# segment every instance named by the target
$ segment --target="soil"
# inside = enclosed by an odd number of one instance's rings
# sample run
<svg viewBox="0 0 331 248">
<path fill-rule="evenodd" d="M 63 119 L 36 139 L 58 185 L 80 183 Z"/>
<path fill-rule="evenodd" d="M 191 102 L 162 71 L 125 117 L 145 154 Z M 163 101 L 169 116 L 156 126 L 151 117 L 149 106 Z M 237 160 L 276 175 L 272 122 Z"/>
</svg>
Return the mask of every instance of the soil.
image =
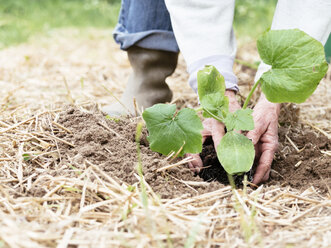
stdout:
<svg viewBox="0 0 331 248">
<path fill-rule="evenodd" d="M 105 118 L 105 115 L 97 111 L 82 111 L 76 108 L 69 107 L 65 112 L 61 113 L 58 122 L 70 130 L 73 133 L 64 132 L 57 134 L 58 137 L 74 144 L 74 148 L 65 144 L 59 144 L 60 153 L 66 155 L 61 158 L 61 163 L 65 165 L 69 163 L 80 169 L 84 169 L 84 159 L 98 166 L 104 171 L 119 181 L 132 185 L 138 182 L 136 166 L 138 160 L 135 139 L 136 128 L 139 118 L 125 118 L 109 120 Z M 203 180 L 192 173 L 185 164 L 165 172 L 157 172 L 156 170 L 169 164 L 165 157 L 150 150 L 148 146 L 147 135 L 147 131 L 144 129 L 141 140 L 141 153 L 143 164 L 143 172 L 146 182 L 151 186 L 153 190 L 163 198 L 170 198 L 182 196 L 184 194 L 194 195 L 218 189 L 223 186 L 216 182 L 197 186 L 191 184 L 191 182 L 203 182 Z M 179 160 L 171 161 L 171 164 L 178 162 Z M 179 181 L 185 181 L 185 183 Z"/>
<path fill-rule="evenodd" d="M 331 140 L 322 134 L 316 132 L 306 126 L 299 124 L 294 128 L 289 125 L 284 125 L 279 128 L 279 148 L 272 165 L 272 170 L 270 176 L 270 180 L 267 184 L 275 184 L 288 185 L 295 188 L 303 189 L 312 186 L 321 190 L 322 193 L 327 192 L 331 193 L 331 160 L 329 155 L 321 153 L 324 151 L 330 151 L 331 147 Z M 286 137 L 287 136 L 296 145 L 299 150 L 299 152 L 294 148 Z"/>
<path fill-rule="evenodd" d="M 205 142 L 204 143 L 202 152 L 200 154 L 201 157 L 203 162 L 203 169 L 199 172 L 199 176 L 205 181 L 210 182 L 215 180 L 223 184 L 228 185 L 229 183 L 228 177 L 226 172 L 223 168 L 217 157 L 214 145 L 212 141 L 212 138 L 207 138 Z M 244 175 L 239 175 L 237 176 L 233 176 L 234 178 L 235 183 L 237 187 L 241 187 L 244 179 Z M 248 181 L 252 181 L 253 179 L 252 175 L 252 171 L 247 172 L 249 173 L 244 173 L 247 175 L 247 179 Z"/>
<path fill-rule="evenodd" d="M 60 154 L 66 154 L 61 159 L 62 165 L 71 164 L 80 169 L 85 169 L 84 161 L 86 160 L 98 166 L 104 171 L 119 181 L 132 185 L 138 182 L 136 175 L 137 153 L 135 139 L 136 124 L 141 120 L 137 118 L 106 119 L 104 114 L 96 110 L 88 111 L 70 107 L 60 115 L 58 122 L 73 132 L 59 132 L 57 136 L 75 145 L 75 147 L 59 143 Z M 303 189 L 312 185 L 325 193 L 331 185 L 331 175 L 330 158 L 320 151 L 330 151 L 331 143 L 325 136 L 319 135 L 310 129 L 299 124 L 295 127 L 284 124 L 279 129 L 280 147 L 272 166 L 271 178 L 267 185 L 289 185 L 295 188 Z M 222 167 L 218 164 L 202 170 L 199 176 L 195 175 L 188 169 L 187 165 L 181 165 L 165 172 L 157 172 L 156 170 L 164 166 L 178 162 L 180 159 L 170 162 L 163 156 L 150 150 L 148 146 L 147 131 L 144 129 L 140 143 L 143 166 L 143 171 L 146 181 L 161 198 L 169 198 L 178 197 L 184 194 L 193 195 L 212 191 L 225 186 L 219 182 L 227 183 L 227 178 L 224 173 L 213 174 Z M 208 142 L 202 152 L 205 163 L 210 165 L 216 156 L 207 155 L 213 149 Z M 289 142 L 286 135 L 302 150 L 299 154 Z M 300 161 L 300 166 L 294 166 Z M 207 184 L 203 181 L 213 181 Z M 236 178 L 238 185 L 240 179 Z"/>
</svg>

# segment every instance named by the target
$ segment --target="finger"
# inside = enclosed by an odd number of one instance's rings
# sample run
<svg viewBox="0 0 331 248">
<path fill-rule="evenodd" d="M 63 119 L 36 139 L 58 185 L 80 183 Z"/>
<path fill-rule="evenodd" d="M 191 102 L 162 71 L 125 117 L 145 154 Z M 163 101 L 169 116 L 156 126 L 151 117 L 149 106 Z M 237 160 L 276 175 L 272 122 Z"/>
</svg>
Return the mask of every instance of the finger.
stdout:
<svg viewBox="0 0 331 248">
<path fill-rule="evenodd" d="M 219 144 L 222 138 L 225 134 L 225 129 L 224 124 L 216 120 L 213 126 L 212 127 L 212 137 L 214 144 L 215 149 L 217 149 L 217 147 Z"/>
<path fill-rule="evenodd" d="M 259 161 L 259 163 L 253 179 L 253 183 L 256 184 L 257 184 L 268 181 L 270 170 L 274 155 L 274 151 L 273 149 L 269 149 L 264 151 L 263 152 Z"/>
<path fill-rule="evenodd" d="M 209 118 L 203 121 L 203 126 L 204 128 L 201 133 L 202 137 L 202 143 L 204 143 L 207 137 L 212 136 L 212 128 L 213 122 L 212 120 L 214 119 Z"/>
<path fill-rule="evenodd" d="M 255 158 L 257 161 L 260 157 L 262 153 L 262 147 L 261 149 L 262 144 L 263 143 L 259 142 L 255 145 Z"/>
<path fill-rule="evenodd" d="M 252 140 L 253 144 L 256 145 L 260 139 L 263 133 L 264 134 L 268 127 L 268 125 L 265 125 L 264 122 L 255 122 L 255 128 L 247 133 L 246 137 Z"/>
<path fill-rule="evenodd" d="M 262 182 L 267 182 L 269 178 L 271 169 L 269 169 L 262 180 Z"/>
<path fill-rule="evenodd" d="M 199 154 L 187 154 L 186 157 L 192 157 L 193 160 L 192 161 L 188 163 L 189 168 L 194 172 L 199 173 L 201 168 L 203 167 L 203 163 L 201 159 Z M 211 118 L 209 118 L 204 121 L 203 122 L 203 126 L 204 128 L 201 133 L 202 135 L 202 143 L 204 143 L 207 138 L 208 137 L 212 135 L 212 127 L 213 123 Z"/>
<path fill-rule="evenodd" d="M 212 136 L 210 135 L 203 135 L 202 133 L 202 144 L 204 144 L 204 143 L 209 136 Z"/>
<path fill-rule="evenodd" d="M 193 159 L 192 161 L 188 163 L 190 169 L 194 172 L 199 173 L 201 168 L 203 167 L 203 163 L 200 156 L 198 155 L 200 154 L 188 154 L 187 156 L 192 158 Z"/>
</svg>

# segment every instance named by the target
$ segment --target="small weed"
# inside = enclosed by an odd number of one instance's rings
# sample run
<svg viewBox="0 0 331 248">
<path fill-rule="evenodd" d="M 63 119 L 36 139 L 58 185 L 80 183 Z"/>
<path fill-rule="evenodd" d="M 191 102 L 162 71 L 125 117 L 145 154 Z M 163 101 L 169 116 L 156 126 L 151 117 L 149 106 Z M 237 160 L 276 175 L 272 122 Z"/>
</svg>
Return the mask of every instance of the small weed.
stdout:
<svg viewBox="0 0 331 248">
<path fill-rule="evenodd" d="M 142 202 L 145 209 L 146 213 L 148 212 L 148 198 L 146 190 L 146 186 L 143 179 L 143 174 L 142 163 L 140 145 L 140 140 L 142 132 L 143 124 L 141 121 L 139 124 L 138 122 L 136 133 L 136 146 L 138 158 L 138 164 L 137 169 L 139 177 L 140 177 L 141 193 Z"/>
<path fill-rule="evenodd" d="M 123 221 L 127 219 L 127 217 L 131 214 L 133 209 L 138 206 L 136 203 L 132 203 L 132 205 L 130 201 L 128 204 L 127 203 L 123 210 L 122 217 L 122 219 Z"/>
<path fill-rule="evenodd" d="M 113 117 L 109 115 L 107 115 L 104 117 L 108 120 L 115 121 L 113 122 L 117 123 L 121 120 L 119 118 Z"/>
<path fill-rule="evenodd" d="M 29 161 L 31 158 L 30 154 L 25 153 L 25 154 L 22 155 L 24 161 Z"/>
<path fill-rule="evenodd" d="M 132 185 L 128 185 L 127 190 L 130 192 L 134 192 L 136 189 L 136 187 Z"/>
<path fill-rule="evenodd" d="M 79 189 L 78 188 L 66 186 L 65 185 L 63 186 L 64 190 L 63 188 L 64 191 L 73 192 L 78 192 L 76 193 L 81 192 L 83 191 Z"/>
<path fill-rule="evenodd" d="M 200 225 L 200 219 L 193 227 L 190 232 L 188 237 L 184 245 L 184 248 L 191 248 L 195 247 L 196 237 L 198 233 Z"/>
<path fill-rule="evenodd" d="M 80 80 L 81 89 L 83 90 L 84 88 L 84 79 L 82 76 Z"/>
<path fill-rule="evenodd" d="M 81 170 L 80 170 L 74 166 L 70 164 L 69 163 L 69 167 L 79 175 L 83 174 L 82 173 Z"/>
</svg>

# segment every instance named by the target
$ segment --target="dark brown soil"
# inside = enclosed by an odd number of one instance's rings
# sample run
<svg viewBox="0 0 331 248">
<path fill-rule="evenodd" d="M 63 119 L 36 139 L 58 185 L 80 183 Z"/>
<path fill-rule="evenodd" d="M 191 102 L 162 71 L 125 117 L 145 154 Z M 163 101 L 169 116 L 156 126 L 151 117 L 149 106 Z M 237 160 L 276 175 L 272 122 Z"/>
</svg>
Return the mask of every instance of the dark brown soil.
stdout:
<svg viewBox="0 0 331 248">
<path fill-rule="evenodd" d="M 57 136 L 74 144 L 75 148 L 69 146 L 64 144 L 60 144 L 61 154 L 64 154 L 61 163 L 66 164 L 69 162 L 74 164 L 74 166 L 83 169 L 85 160 L 97 165 L 104 171 L 108 173 L 113 177 L 125 182 L 131 185 L 138 182 L 135 174 L 138 174 L 136 169 L 137 161 L 137 155 L 135 139 L 136 128 L 139 118 L 125 118 L 110 120 L 106 119 L 102 113 L 95 111 L 87 112 L 83 112 L 75 108 L 70 108 L 61 114 L 58 122 L 72 131 L 72 134 L 66 133 L 62 133 Z M 185 164 L 162 173 L 156 172 L 156 170 L 169 164 L 164 157 L 148 149 L 147 133 L 144 129 L 141 141 L 141 147 L 143 166 L 143 171 L 146 181 L 153 189 L 158 194 L 163 198 L 170 198 L 180 196 L 184 194 L 195 195 L 199 193 L 208 192 L 218 189 L 223 186 L 218 183 L 212 183 L 205 186 L 189 186 L 177 180 L 203 182 L 199 177 L 194 177 L 192 173 Z M 117 135 L 109 130 L 113 130 Z M 175 160 L 170 163 L 175 163 Z"/>
<path fill-rule="evenodd" d="M 331 160 L 329 156 L 320 151 L 330 151 L 331 147 L 331 141 L 324 135 L 314 131 L 309 127 L 298 124 L 295 128 L 286 125 L 279 128 L 279 148 L 272 165 L 272 169 L 269 184 L 273 184 L 288 185 L 295 188 L 306 188 L 313 186 L 319 189 L 323 192 L 329 191 L 331 187 Z M 286 137 L 286 135 L 292 140 L 299 150 L 298 153 Z"/>
<path fill-rule="evenodd" d="M 217 157 L 214 145 L 211 138 L 207 138 L 205 142 L 204 141 L 203 149 L 200 155 L 202 159 L 204 168 L 200 171 L 199 176 L 205 181 L 211 182 L 212 181 L 217 181 L 223 184 L 228 185 L 229 183 L 228 177 L 226 172 L 223 168 Z M 244 175 L 236 175 L 238 176 L 234 176 L 234 180 L 237 187 L 241 187 L 244 179 Z M 246 173 L 248 182 L 253 180 L 253 179 L 251 171 L 247 173 Z"/>
<path fill-rule="evenodd" d="M 71 133 L 63 132 L 56 134 L 61 138 L 74 144 L 74 148 L 64 144 L 58 144 L 62 155 L 61 162 L 64 165 L 70 164 L 81 169 L 85 169 L 84 160 L 91 162 L 113 177 L 132 185 L 138 182 L 136 175 L 137 154 L 135 140 L 136 125 L 141 120 L 137 118 L 125 118 L 109 120 L 101 113 L 97 111 L 84 112 L 75 108 L 70 108 L 61 114 L 58 122 L 73 132 Z M 331 149 L 330 141 L 325 137 L 316 133 L 308 128 L 297 125 L 295 128 L 285 125 L 280 128 L 280 148 L 273 165 L 269 184 L 289 185 L 296 188 L 304 189 L 312 185 L 324 192 L 331 186 L 331 174 L 330 159 L 327 155 L 323 155 L 320 151 L 327 151 Z M 184 194 L 194 195 L 218 189 L 225 186 L 216 181 L 206 185 L 193 186 L 189 182 L 201 182 L 212 179 L 208 173 L 217 168 L 212 166 L 200 174 L 203 179 L 193 174 L 184 164 L 162 173 L 155 171 L 169 163 L 164 156 L 149 150 L 146 130 L 144 130 L 141 141 L 141 147 L 143 166 L 143 171 L 146 181 L 161 198 L 171 198 L 180 196 Z M 305 148 L 299 153 L 295 150 L 285 137 L 285 133 L 300 149 Z M 208 163 L 217 156 L 208 156 L 203 159 Z M 210 148 L 205 148 L 202 155 L 206 152 Z M 302 160 L 298 167 L 293 166 Z M 220 176 L 226 183 L 227 178 Z M 180 180 L 187 182 L 188 184 L 178 181 Z M 222 166 L 217 166 L 218 170 Z"/>
</svg>

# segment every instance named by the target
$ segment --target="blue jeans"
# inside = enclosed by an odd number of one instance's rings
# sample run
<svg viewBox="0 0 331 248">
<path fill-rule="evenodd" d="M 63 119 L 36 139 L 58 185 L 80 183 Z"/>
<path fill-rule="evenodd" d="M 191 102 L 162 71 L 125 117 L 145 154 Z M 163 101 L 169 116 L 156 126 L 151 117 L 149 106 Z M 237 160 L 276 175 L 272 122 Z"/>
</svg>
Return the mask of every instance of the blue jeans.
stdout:
<svg viewBox="0 0 331 248">
<path fill-rule="evenodd" d="M 113 36 L 116 42 L 120 44 L 121 49 L 126 50 L 134 45 L 144 48 L 174 52 L 178 52 L 179 50 L 172 28 L 169 13 L 165 5 L 164 0 L 122 0 L 122 3 L 118 22 L 113 33 Z"/>
</svg>

